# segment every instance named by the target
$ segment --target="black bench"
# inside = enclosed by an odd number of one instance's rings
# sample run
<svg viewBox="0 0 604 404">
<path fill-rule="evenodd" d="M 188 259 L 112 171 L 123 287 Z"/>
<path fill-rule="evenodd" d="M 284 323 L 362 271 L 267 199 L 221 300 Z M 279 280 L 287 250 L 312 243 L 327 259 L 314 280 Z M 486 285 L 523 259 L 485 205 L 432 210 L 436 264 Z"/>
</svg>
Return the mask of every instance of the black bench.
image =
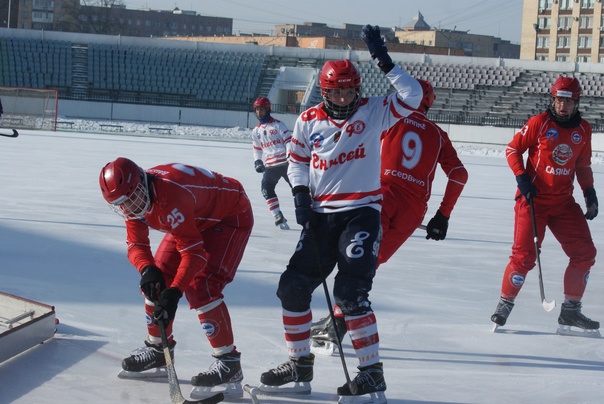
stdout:
<svg viewBox="0 0 604 404">
<path fill-rule="evenodd" d="M 119 131 L 124 131 L 122 125 L 110 124 L 99 124 L 99 125 L 102 130 Z"/>
<path fill-rule="evenodd" d="M 149 131 L 152 132 L 161 133 L 170 134 L 172 130 L 172 128 L 158 127 L 148 127 Z"/>
</svg>

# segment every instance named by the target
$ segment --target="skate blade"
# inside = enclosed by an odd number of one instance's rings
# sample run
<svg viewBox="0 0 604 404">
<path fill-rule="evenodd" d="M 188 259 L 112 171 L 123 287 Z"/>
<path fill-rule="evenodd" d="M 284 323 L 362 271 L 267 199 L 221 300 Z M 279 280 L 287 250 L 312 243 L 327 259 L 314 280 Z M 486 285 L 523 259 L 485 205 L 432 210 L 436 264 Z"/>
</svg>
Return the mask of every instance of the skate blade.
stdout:
<svg viewBox="0 0 604 404">
<path fill-rule="evenodd" d="M 286 223 L 282 223 L 277 226 L 282 230 L 290 230 L 290 228 L 288 224 Z"/>
<path fill-rule="evenodd" d="M 239 398 L 243 397 L 243 388 L 240 382 L 235 383 L 227 383 L 215 386 L 194 386 L 190 392 L 190 396 L 195 399 L 202 399 L 213 396 L 218 393 L 222 393 L 226 398 Z"/>
<path fill-rule="evenodd" d="M 330 341 L 318 341 L 311 339 L 310 349 L 313 354 L 317 354 L 325 356 L 333 356 L 337 349 L 337 344 Z"/>
<path fill-rule="evenodd" d="M 597 329 L 591 330 L 574 327 L 566 325 L 560 325 L 557 330 L 555 334 L 566 336 L 574 336 L 594 338 L 601 338 L 600 331 Z"/>
<path fill-rule="evenodd" d="M 293 394 L 302 395 L 311 394 L 311 387 L 309 382 L 293 382 L 293 385 L 272 386 L 261 384 L 258 388 L 258 394 L 262 394 L 270 396 L 289 395 Z"/>
<path fill-rule="evenodd" d="M 142 380 L 147 379 L 161 379 L 168 378 L 168 374 L 165 367 L 160 367 L 145 371 L 137 372 L 122 370 L 117 376 L 121 379 L 138 379 Z"/>
<path fill-rule="evenodd" d="M 384 392 L 373 392 L 364 395 L 352 396 L 339 396 L 338 404 L 386 404 L 387 402 Z"/>
</svg>

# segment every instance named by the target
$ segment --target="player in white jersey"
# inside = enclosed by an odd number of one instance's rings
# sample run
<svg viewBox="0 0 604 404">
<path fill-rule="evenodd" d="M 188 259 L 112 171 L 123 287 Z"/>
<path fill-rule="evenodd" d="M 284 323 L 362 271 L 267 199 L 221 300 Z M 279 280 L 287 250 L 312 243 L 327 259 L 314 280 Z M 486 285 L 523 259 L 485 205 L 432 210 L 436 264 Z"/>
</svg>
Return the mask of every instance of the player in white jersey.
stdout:
<svg viewBox="0 0 604 404">
<path fill-rule="evenodd" d="M 259 122 L 251 133 L 255 170 L 259 173 L 263 173 L 261 184 L 261 190 L 268 207 L 274 218 L 276 225 L 283 229 L 290 229 L 280 207 L 279 200 L 275 191 L 278 181 L 282 178 L 291 186 L 287 177 L 289 149 L 291 138 L 291 133 L 285 124 L 271 116 L 271 104 L 269 98 L 261 97 L 255 101 L 253 105 L 256 116 Z"/>
<path fill-rule="evenodd" d="M 276 389 L 300 391 L 309 390 L 313 374 L 314 357 L 310 351 L 310 331 L 312 320 L 310 304 L 313 291 L 324 282 L 337 265 L 333 294 L 345 317 L 348 331 L 359 362 L 359 373 L 356 378 L 337 390 L 339 396 L 371 395 L 374 402 L 385 402 L 384 391 L 386 387 L 379 355 L 379 341 L 376 318 L 368 298 L 375 272 L 381 236 L 380 215 L 382 196 L 380 186 L 380 135 L 400 119 L 411 114 L 424 96 L 420 83 L 392 63 L 378 28 L 366 24 L 362 35 L 372 56 L 398 92 L 389 95 L 365 98 L 361 97 L 361 77 L 350 60 L 327 61 L 322 69 L 319 78 L 323 102 L 303 112 L 297 120 L 293 132 L 288 173 L 293 189 L 297 221 L 303 228 L 297 247 L 280 279 L 277 295 L 281 299 L 283 319 L 289 361 L 262 374 L 260 390 L 268 391 Z M 292 387 L 279 387 L 291 382 L 296 384 Z"/>
</svg>

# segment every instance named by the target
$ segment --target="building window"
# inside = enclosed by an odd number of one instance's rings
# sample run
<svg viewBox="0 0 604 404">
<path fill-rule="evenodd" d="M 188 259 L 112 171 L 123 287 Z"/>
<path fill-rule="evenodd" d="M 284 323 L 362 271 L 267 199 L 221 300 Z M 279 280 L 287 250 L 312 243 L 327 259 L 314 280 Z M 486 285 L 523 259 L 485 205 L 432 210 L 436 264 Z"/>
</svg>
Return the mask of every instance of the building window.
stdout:
<svg viewBox="0 0 604 404">
<path fill-rule="evenodd" d="M 551 10 L 552 6 L 552 0 L 539 0 L 539 9 L 542 10 Z"/>
<path fill-rule="evenodd" d="M 588 63 L 590 62 L 590 56 L 578 56 L 577 58 L 577 62 Z"/>
<path fill-rule="evenodd" d="M 557 47 L 560 48 L 569 48 L 570 44 L 570 36 L 559 36 L 557 42 Z"/>
<path fill-rule="evenodd" d="M 550 40 L 549 36 L 539 36 L 537 39 L 537 47 L 540 48 L 549 48 L 550 44 Z"/>
<path fill-rule="evenodd" d="M 589 28 L 589 29 L 593 27 L 593 16 L 584 16 L 580 17 L 580 28 L 583 29 Z"/>
<path fill-rule="evenodd" d="M 551 27 L 551 17 L 539 17 L 538 20 L 538 27 L 541 29 L 550 29 Z"/>
<path fill-rule="evenodd" d="M 582 9 L 594 9 L 594 0 L 581 0 L 580 7 Z"/>
<path fill-rule="evenodd" d="M 560 55 L 556 56 L 556 61 L 560 62 L 564 62 L 568 61 L 568 56 L 564 55 Z"/>
<path fill-rule="evenodd" d="M 578 47 L 581 48 L 591 48 L 592 41 L 592 37 L 590 36 L 579 36 L 578 41 Z"/>
<path fill-rule="evenodd" d="M 572 9 L 573 0 L 560 0 L 560 9 L 564 10 L 568 10 Z"/>
<path fill-rule="evenodd" d="M 558 29 L 561 30 L 570 30 L 572 23 L 572 17 L 567 16 L 565 17 L 559 17 L 558 22 Z"/>
</svg>

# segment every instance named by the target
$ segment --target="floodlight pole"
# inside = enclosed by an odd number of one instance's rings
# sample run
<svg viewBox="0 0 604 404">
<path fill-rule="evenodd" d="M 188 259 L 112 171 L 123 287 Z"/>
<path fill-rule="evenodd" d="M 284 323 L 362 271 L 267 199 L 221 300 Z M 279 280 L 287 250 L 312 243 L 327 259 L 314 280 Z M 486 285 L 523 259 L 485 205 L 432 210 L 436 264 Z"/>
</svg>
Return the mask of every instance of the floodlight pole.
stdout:
<svg viewBox="0 0 604 404">
<path fill-rule="evenodd" d="M 12 0 L 9 0 L 8 7 L 8 15 L 7 28 L 10 28 L 11 12 L 11 4 Z"/>
</svg>

